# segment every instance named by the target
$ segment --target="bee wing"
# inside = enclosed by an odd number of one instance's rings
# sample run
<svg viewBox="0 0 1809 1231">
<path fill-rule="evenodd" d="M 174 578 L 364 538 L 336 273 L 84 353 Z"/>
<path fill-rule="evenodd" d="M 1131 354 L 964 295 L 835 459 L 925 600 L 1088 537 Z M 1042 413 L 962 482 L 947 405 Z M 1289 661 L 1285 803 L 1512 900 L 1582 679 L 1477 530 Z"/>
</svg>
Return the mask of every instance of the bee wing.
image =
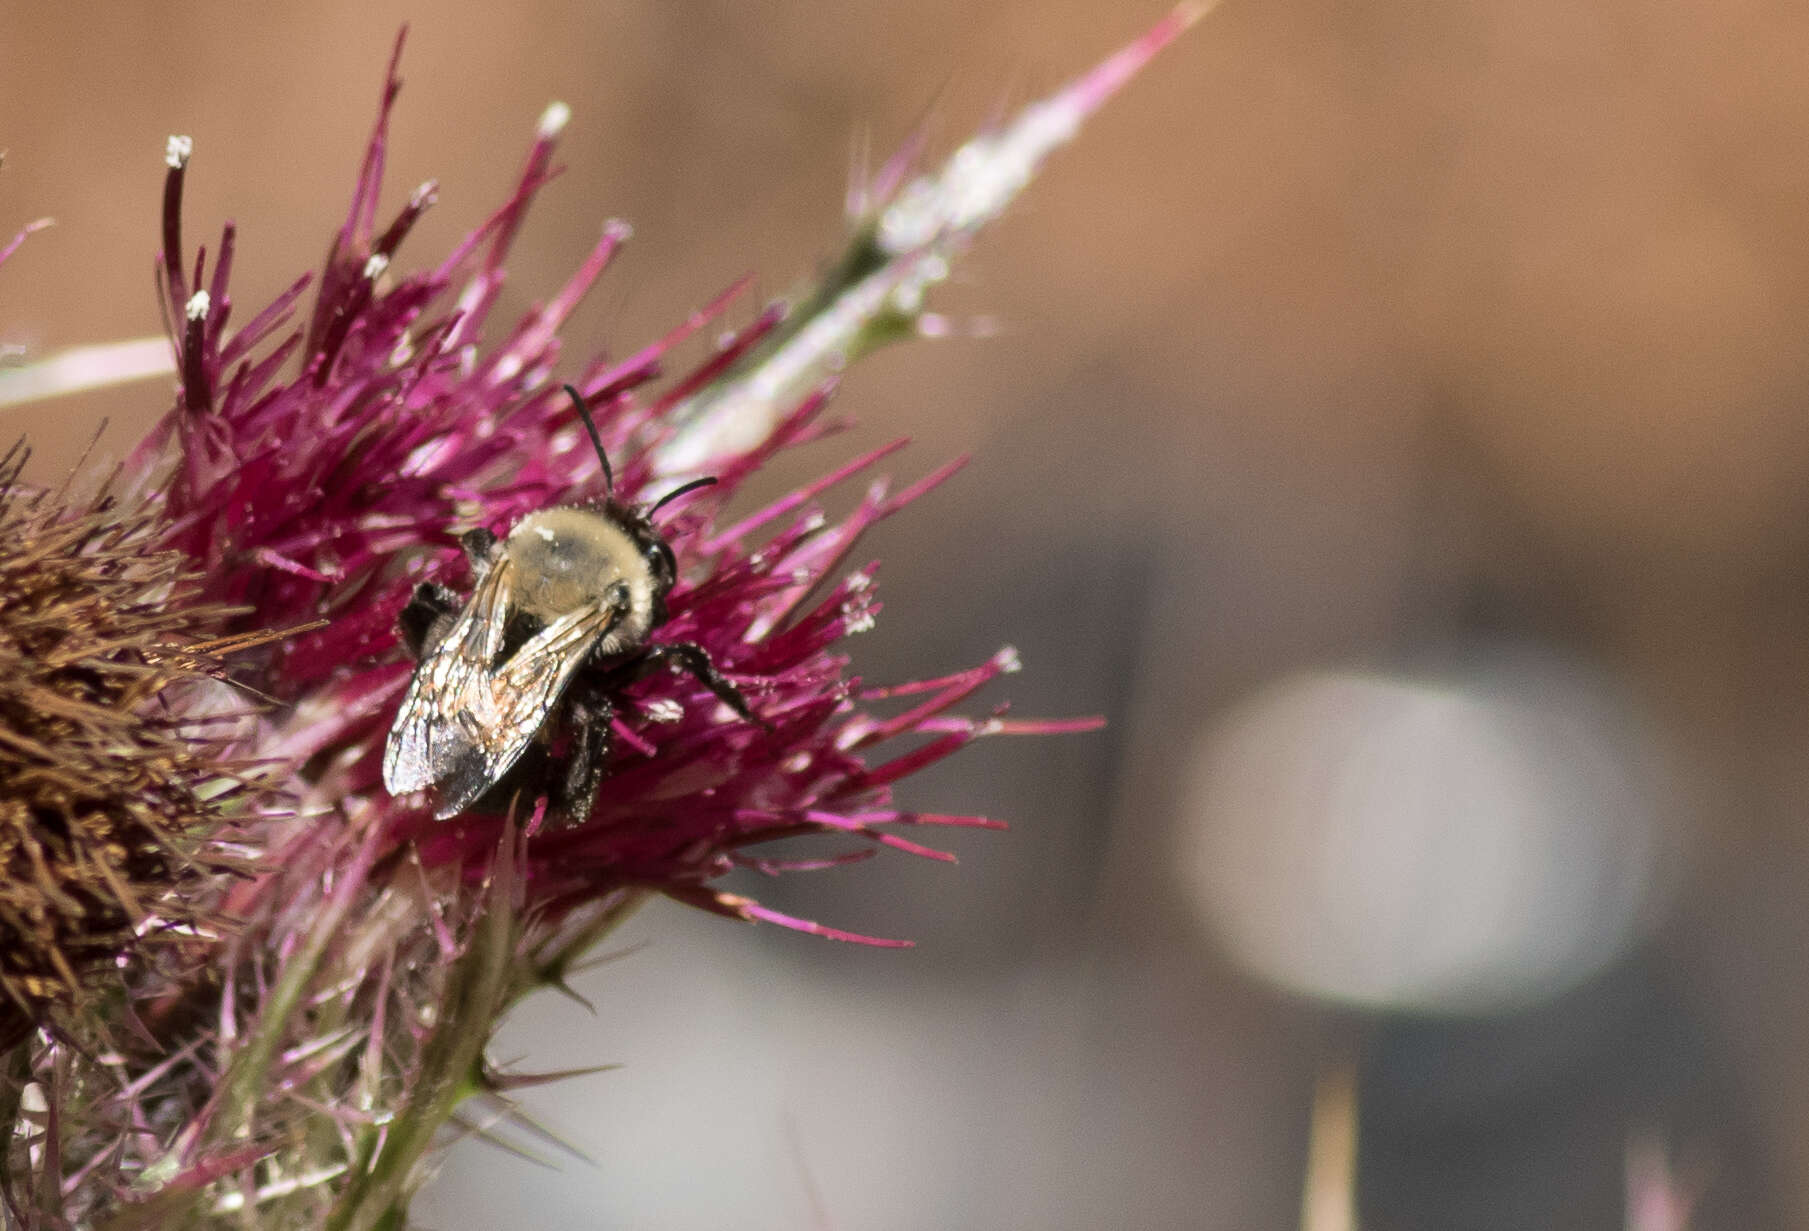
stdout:
<svg viewBox="0 0 1809 1231">
<path fill-rule="evenodd" d="M 511 591 L 507 560 L 492 569 L 446 636 L 418 666 L 385 752 L 385 785 L 395 794 L 437 783 L 442 797 L 435 816 L 442 819 L 465 809 L 508 771 L 529 745 L 571 677 L 623 613 L 620 607 L 589 605 L 555 620 L 516 651 L 506 663 L 493 667 L 502 642 Z"/>
<path fill-rule="evenodd" d="M 568 682 L 584 662 L 591 648 L 603 638 L 622 613 L 622 608 L 590 605 L 557 619 L 523 645 L 500 669 L 486 677 L 488 692 L 480 715 L 467 710 L 460 718 L 471 738 L 470 751 L 460 756 L 451 773 L 440 779 L 441 800 L 435 814 L 440 820 L 464 810 L 507 772 L 530 744 Z"/>
<path fill-rule="evenodd" d="M 488 692 L 486 681 L 501 647 L 512 589 L 509 563 L 504 559 L 485 573 L 473 594 L 442 637 L 428 648 L 415 670 L 387 742 L 383 768 L 384 785 L 393 794 L 406 794 L 447 778 L 473 741 L 463 734 L 462 719 L 473 698 Z"/>
</svg>

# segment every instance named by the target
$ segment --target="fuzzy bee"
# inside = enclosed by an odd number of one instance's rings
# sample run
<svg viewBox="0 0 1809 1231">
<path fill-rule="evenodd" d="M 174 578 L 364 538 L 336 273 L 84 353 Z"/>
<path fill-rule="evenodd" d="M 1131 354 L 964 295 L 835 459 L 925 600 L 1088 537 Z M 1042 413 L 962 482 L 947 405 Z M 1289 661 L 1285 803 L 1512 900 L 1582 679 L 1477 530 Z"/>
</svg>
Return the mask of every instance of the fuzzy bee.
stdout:
<svg viewBox="0 0 1809 1231">
<path fill-rule="evenodd" d="M 721 675 L 703 649 L 692 643 L 649 644 L 649 636 L 666 618 L 665 600 L 678 576 L 674 554 L 651 520 L 661 506 L 716 479 L 688 482 L 648 507 L 617 503 L 607 457 L 583 398 L 566 385 L 598 453 L 609 494 L 598 504 L 546 508 L 521 518 L 502 539 L 480 527 L 461 538 L 477 582 L 468 600 L 435 583 L 420 584 L 400 618 L 400 631 L 418 662 L 387 742 L 383 766 L 384 785 L 393 795 L 436 787 L 438 820 L 461 813 L 504 782 L 546 792 L 555 811 L 574 824 L 589 817 L 609 748 L 613 692 L 663 666 L 690 673 L 745 720 L 756 721 L 738 689 Z"/>
</svg>

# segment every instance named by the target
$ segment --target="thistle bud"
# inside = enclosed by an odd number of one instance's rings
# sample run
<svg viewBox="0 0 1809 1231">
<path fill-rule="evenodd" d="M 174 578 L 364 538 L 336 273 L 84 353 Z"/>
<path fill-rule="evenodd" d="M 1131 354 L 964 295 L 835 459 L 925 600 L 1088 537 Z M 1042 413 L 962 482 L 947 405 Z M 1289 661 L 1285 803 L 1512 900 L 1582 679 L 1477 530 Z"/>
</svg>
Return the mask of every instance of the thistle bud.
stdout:
<svg viewBox="0 0 1809 1231">
<path fill-rule="evenodd" d="M 80 1008 L 94 982 L 132 962 L 147 943 L 204 926 L 205 905 L 195 891 L 200 870 L 217 864 L 201 846 L 234 788 L 209 754 L 209 745 L 159 710 L 160 694 L 211 669 L 211 658 L 193 645 L 208 613 L 184 610 L 185 563 L 177 553 L 146 551 L 155 523 L 101 498 L 70 508 L 17 482 L 25 451 L 15 448 L 0 465 L 0 1043 L 9 1043 L 64 1009 Z"/>
</svg>

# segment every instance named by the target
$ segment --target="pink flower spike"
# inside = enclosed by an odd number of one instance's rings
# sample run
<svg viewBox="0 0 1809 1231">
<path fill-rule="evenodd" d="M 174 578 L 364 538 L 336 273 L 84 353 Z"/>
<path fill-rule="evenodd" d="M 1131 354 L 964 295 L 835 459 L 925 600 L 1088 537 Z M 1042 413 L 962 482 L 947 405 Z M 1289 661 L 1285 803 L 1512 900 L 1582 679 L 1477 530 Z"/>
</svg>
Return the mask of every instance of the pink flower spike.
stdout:
<svg viewBox="0 0 1809 1231">
<path fill-rule="evenodd" d="M 1136 40 L 1066 87 L 963 143 L 937 170 L 901 183 L 906 168 L 914 164 L 921 133 L 864 188 L 850 194 L 861 210 L 861 223 L 829 282 L 811 294 L 812 315 L 791 320 L 778 341 L 742 372 L 706 390 L 677 409 L 678 430 L 661 445 L 655 462 L 666 473 L 695 473 L 710 469 L 718 458 L 747 450 L 799 396 L 873 348 L 914 332 L 925 314 L 927 294 L 944 280 L 980 230 L 1001 216 L 1056 150 L 1071 140 L 1090 116 L 1164 48 L 1208 11 L 1208 2 L 1188 0 Z"/>
<path fill-rule="evenodd" d="M 0 365 L 0 409 L 168 374 L 174 370 L 169 340 L 160 336 L 73 347 L 15 366 Z"/>
<path fill-rule="evenodd" d="M 742 896 L 725 893 L 708 894 L 708 901 L 693 902 L 710 910 L 750 921 L 762 921 L 829 939 L 881 948 L 912 948 L 915 942 L 901 939 L 881 938 L 830 927 L 773 910 Z"/>
<path fill-rule="evenodd" d="M 37 219 L 28 223 L 17 232 L 10 240 L 0 247 L 0 265 L 14 254 L 30 235 L 54 225 L 54 220 L 47 217 Z"/>
<path fill-rule="evenodd" d="M 1051 99 L 1068 99 L 1068 104 L 1085 116 L 1093 113 L 1139 73 L 1166 47 L 1216 7 L 1217 0 L 1185 0 L 1143 35 L 1102 62 Z"/>
</svg>

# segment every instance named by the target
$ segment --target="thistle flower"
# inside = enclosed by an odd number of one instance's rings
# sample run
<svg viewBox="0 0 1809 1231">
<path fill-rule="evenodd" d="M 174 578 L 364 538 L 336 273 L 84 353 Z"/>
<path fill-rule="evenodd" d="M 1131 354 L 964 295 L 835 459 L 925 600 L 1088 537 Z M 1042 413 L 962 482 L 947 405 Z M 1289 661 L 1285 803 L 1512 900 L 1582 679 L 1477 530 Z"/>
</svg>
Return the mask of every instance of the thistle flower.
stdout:
<svg viewBox="0 0 1809 1231">
<path fill-rule="evenodd" d="M 432 1144 L 470 1098 L 508 1109 L 508 1090 L 534 1078 L 495 1072 L 483 1058 L 490 1031 L 512 1003 L 539 987 L 563 988 L 574 963 L 648 894 L 837 939 L 903 945 L 779 913 L 716 885 L 736 865 L 772 872 L 839 866 L 886 848 L 949 860 L 906 832 L 933 826 L 994 826 L 982 817 L 914 812 L 892 799 L 893 784 L 984 735 L 1088 730 L 1092 719 L 1027 722 L 957 708 L 1018 662 L 1012 650 L 941 678 L 877 688 L 854 675 L 845 642 L 875 621 L 874 563 L 857 554 L 864 532 L 950 478 L 958 461 L 897 489 L 873 472 L 906 442 L 889 443 L 746 515 L 725 512 L 766 460 L 836 429 L 824 414 L 841 364 L 921 316 L 922 294 L 1071 128 L 1197 13 L 1181 9 L 1150 36 L 991 144 L 963 147 L 945 171 L 903 186 L 910 159 L 896 161 L 870 188 L 855 241 L 860 277 L 891 289 L 865 318 L 826 286 L 794 311 L 775 303 L 718 341 L 700 363 L 656 385 L 692 335 L 719 325 L 746 284 L 732 287 L 666 336 L 623 359 L 566 357 L 559 330 L 629 235 L 612 221 L 565 285 L 511 326 L 492 319 L 521 218 L 554 173 L 553 150 L 570 114 L 556 103 L 540 118 L 519 181 L 504 203 L 443 259 L 415 265 L 403 244 L 437 193 L 426 183 L 384 220 L 380 208 L 400 38 L 347 214 L 322 266 L 232 330 L 233 226 L 209 255 L 184 248 L 182 198 L 194 142 L 173 136 L 167 147 L 158 279 L 178 382 L 175 404 L 127 462 L 118 487 L 154 518 L 146 534 L 194 575 L 192 602 L 220 615 L 223 636 L 319 624 L 249 655 L 238 676 L 279 702 L 231 751 L 283 774 L 295 817 L 238 816 L 235 832 L 261 865 L 218 900 L 235 925 L 199 966 L 126 989 L 136 1030 L 105 1049 L 50 1040 L 22 1055 L 44 1109 L 11 1144 L 6 1173 L 35 1175 L 33 1210 L 47 1222 L 109 1219 L 108 1227 L 241 1223 L 358 1228 L 399 1225 Z M 604 496 L 645 505 L 688 476 L 702 458 L 719 482 L 659 521 L 680 573 L 653 639 L 699 644 L 752 708 L 747 722 L 691 677 L 660 673 L 620 689 L 604 786 L 590 814 L 552 826 L 544 796 L 475 806 L 441 823 L 421 798 L 391 798 L 381 785 L 382 749 L 413 667 L 397 619 L 422 582 L 470 592 L 462 532 L 504 533 L 529 512 Z M 559 387 L 568 380 L 582 393 L 614 467 L 613 490 Z M 784 860 L 760 854 L 759 844 L 805 834 L 837 841 L 821 858 Z M 877 222 L 901 211 L 925 223 L 907 243 Z M 744 406 L 757 431 L 721 421 L 724 397 Z"/>
<path fill-rule="evenodd" d="M 267 753 L 301 763 L 331 748 L 335 761 L 307 784 L 312 797 L 385 825 L 387 846 L 409 844 L 428 868 L 451 864 L 475 882 L 498 845 L 499 816 L 434 823 L 418 801 L 388 801 L 378 783 L 379 752 L 411 667 L 395 633 L 398 613 L 424 579 L 469 589 L 456 536 L 474 525 L 502 535 L 527 512 L 603 494 L 599 466 L 560 389 L 560 326 L 629 235 L 613 221 L 569 283 L 489 348 L 482 344 L 520 219 L 548 178 L 567 110 L 556 103 L 541 120 L 514 194 L 451 255 L 422 272 L 401 273 L 400 244 L 436 194 L 424 184 L 384 226 L 377 220 L 388 120 L 400 86 L 393 62 L 349 216 L 336 237 L 305 323 L 288 324 L 308 286 L 304 278 L 236 334 L 226 334 L 234 231 L 223 233 L 213 269 L 181 252 L 180 203 L 191 143 L 170 141 L 161 272 L 181 381 L 181 398 L 137 460 L 142 485 L 158 493 L 171 520 L 166 542 L 202 564 L 213 601 L 245 605 L 251 627 L 325 618 L 329 627 L 289 643 L 260 685 L 299 706 Z M 904 442 L 878 450 L 726 527 L 712 520 L 771 454 L 819 437 L 832 380 L 781 393 L 761 437 L 740 446 L 679 412 L 706 388 L 737 386 L 755 349 L 786 321 L 777 304 L 722 342 L 703 364 L 650 396 L 642 392 L 682 341 L 719 319 L 741 287 L 732 288 L 671 334 L 621 362 L 589 361 L 572 372 L 616 464 L 615 497 L 644 502 L 675 476 L 659 451 L 710 439 L 717 486 L 661 528 L 683 568 L 659 640 L 698 643 L 744 691 L 769 730 L 733 719 L 699 683 L 665 675 L 628 689 L 615 724 L 617 748 L 596 813 L 584 824 L 530 838 L 521 869 L 529 899 L 547 920 L 624 888 L 646 887 L 715 910 L 848 939 L 874 939 L 785 917 L 706 885 L 738 861 L 778 870 L 743 850 L 774 838 L 824 832 L 945 860 L 948 856 L 882 826 L 991 824 L 977 817 L 920 814 L 890 806 L 889 784 L 987 732 L 1068 730 L 1074 726 L 951 717 L 952 708 L 1016 662 L 1009 650 L 977 668 L 903 688 L 869 689 L 850 676 L 837 643 L 874 620 L 873 566 L 851 556 L 864 531 L 946 480 L 956 462 L 897 492 L 874 479 L 853 511 L 831 523 L 818 499 L 870 470 Z M 887 742 L 923 734 L 935 740 L 893 762 L 870 763 Z M 911 694 L 926 698 L 890 720 L 868 715 L 861 705 Z M 950 244 L 984 220 L 985 211 L 931 229 Z M 1146 59 L 1182 19 L 1173 17 L 1141 52 Z M 901 265 L 920 270 L 923 252 L 899 249 Z"/>
</svg>

